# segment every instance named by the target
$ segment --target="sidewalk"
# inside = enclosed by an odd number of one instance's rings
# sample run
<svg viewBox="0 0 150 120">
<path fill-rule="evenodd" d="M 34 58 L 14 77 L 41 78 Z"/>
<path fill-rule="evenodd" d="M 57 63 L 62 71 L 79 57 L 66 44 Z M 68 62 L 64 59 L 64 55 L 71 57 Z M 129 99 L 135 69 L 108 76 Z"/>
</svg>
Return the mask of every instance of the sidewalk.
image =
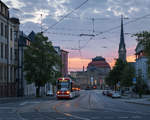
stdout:
<svg viewBox="0 0 150 120">
<path fill-rule="evenodd" d="M 125 96 L 127 97 L 123 96 L 121 100 L 122 101 L 123 101 L 127 103 L 139 104 L 144 105 L 150 105 L 150 95 L 143 95 L 142 98 L 137 98 L 139 97 L 133 98 L 129 97 Z"/>
<path fill-rule="evenodd" d="M 27 100 L 31 101 L 29 100 L 54 100 L 57 98 L 54 96 L 46 96 L 38 97 L 38 98 L 34 96 L 25 96 L 23 97 L 8 97 L 0 98 L 0 104 L 10 103 L 22 101 Z"/>
</svg>

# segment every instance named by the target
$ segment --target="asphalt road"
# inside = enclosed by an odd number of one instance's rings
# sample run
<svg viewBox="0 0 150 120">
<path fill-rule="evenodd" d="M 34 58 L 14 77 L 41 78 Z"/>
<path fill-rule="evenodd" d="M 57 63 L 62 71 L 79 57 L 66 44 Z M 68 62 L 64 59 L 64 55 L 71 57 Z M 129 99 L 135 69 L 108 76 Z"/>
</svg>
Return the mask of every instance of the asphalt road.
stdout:
<svg viewBox="0 0 150 120">
<path fill-rule="evenodd" d="M 105 96 L 102 95 L 100 90 L 90 90 L 86 91 L 80 91 L 81 94 L 80 97 L 75 98 L 70 100 L 60 100 L 48 98 L 46 99 L 41 99 L 35 100 L 37 99 L 30 100 L 26 99 L 24 100 L 6 103 L 0 104 L 0 120 L 126 120 L 124 119 L 131 120 L 150 120 L 150 106 L 142 105 L 127 103 L 124 102 L 120 99 L 113 99 L 109 97 Z"/>
</svg>

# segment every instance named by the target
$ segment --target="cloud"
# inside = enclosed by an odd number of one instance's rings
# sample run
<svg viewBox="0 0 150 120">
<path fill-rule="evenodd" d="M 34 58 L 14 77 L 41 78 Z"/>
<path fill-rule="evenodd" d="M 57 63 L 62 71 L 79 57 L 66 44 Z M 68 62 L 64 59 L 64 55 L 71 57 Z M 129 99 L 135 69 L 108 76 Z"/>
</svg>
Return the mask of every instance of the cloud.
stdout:
<svg viewBox="0 0 150 120">
<path fill-rule="evenodd" d="M 88 64 L 91 60 L 90 59 L 86 59 L 74 58 L 69 58 L 69 71 L 74 70 L 82 70 L 83 66 L 86 68 Z"/>
<path fill-rule="evenodd" d="M 130 55 L 132 56 L 127 56 L 127 61 L 130 62 L 135 62 L 135 58 L 136 60 L 135 55 Z"/>
<path fill-rule="evenodd" d="M 67 48 L 79 48 L 79 41 L 80 39 L 80 45 L 86 47 L 81 50 L 82 58 L 88 59 L 86 58 L 93 58 L 96 56 L 104 56 L 112 67 L 114 63 L 114 58 L 118 58 L 118 50 L 120 39 L 120 28 L 109 32 L 105 32 L 105 33 L 95 37 L 93 40 L 89 41 L 90 37 L 84 36 L 86 37 L 80 37 L 81 33 L 91 34 L 93 29 L 92 22 L 91 18 L 95 18 L 94 25 L 95 34 L 105 31 L 109 30 L 109 29 L 120 25 L 120 15 L 122 14 L 129 18 L 128 20 L 124 20 L 124 23 L 137 18 L 146 14 L 149 14 L 150 8 L 150 0 L 89 0 L 87 3 L 73 13 L 67 18 L 66 18 L 52 29 L 50 29 L 43 35 L 48 35 L 49 39 L 55 41 L 53 44 L 59 46 L 64 49 Z M 42 22 L 43 30 L 54 24 L 59 20 L 65 15 L 71 11 L 86 0 L 2 0 L 9 6 L 10 10 L 11 16 L 15 16 L 21 18 L 21 29 L 27 34 L 33 30 L 36 32 L 40 32 L 41 17 L 42 13 Z M 143 19 L 135 22 L 124 26 L 124 31 L 128 33 L 135 33 L 144 30 L 148 30 L 150 29 L 149 25 L 149 21 L 148 17 Z M 136 41 L 134 37 L 126 36 L 125 34 L 125 40 L 127 51 L 127 55 L 129 60 L 133 60 L 132 54 L 134 56 L 134 48 L 136 45 Z M 71 62 L 70 66 L 71 66 L 77 69 L 79 68 L 82 69 L 81 60 L 72 58 L 81 58 L 79 51 L 71 51 L 69 54 Z M 20 10 L 18 12 L 11 8 L 16 8 Z M 65 42 L 61 40 L 74 40 L 72 41 Z M 54 32 L 58 34 L 50 34 L 50 32 Z M 76 34 L 76 36 L 71 36 L 71 34 Z M 77 65 L 78 67 L 72 65 L 71 64 Z M 80 66 L 76 63 L 79 62 Z M 105 50 L 103 46 L 106 46 Z M 102 39 L 105 37 L 107 39 Z M 85 61 L 85 66 L 87 63 Z"/>
<path fill-rule="evenodd" d="M 25 3 L 23 2 L 21 2 L 18 0 L 9 1 L 11 0 L 5 0 L 4 3 L 6 3 L 8 6 L 9 7 L 13 8 L 11 7 L 16 8 L 18 8 L 19 9 L 25 6 Z"/>
</svg>

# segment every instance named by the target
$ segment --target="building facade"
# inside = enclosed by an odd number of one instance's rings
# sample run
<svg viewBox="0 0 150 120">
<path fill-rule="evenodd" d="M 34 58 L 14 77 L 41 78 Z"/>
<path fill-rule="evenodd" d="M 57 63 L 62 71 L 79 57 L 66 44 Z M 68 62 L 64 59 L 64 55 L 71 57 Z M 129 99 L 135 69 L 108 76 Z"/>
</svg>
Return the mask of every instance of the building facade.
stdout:
<svg viewBox="0 0 150 120">
<path fill-rule="evenodd" d="M 100 57 L 102 56 L 98 56 L 94 58 L 93 58 L 91 62 L 88 64 L 87 68 L 87 72 L 89 76 L 88 83 L 90 83 L 91 86 L 95 85 L 101 87 L 99 88 L 104 88 L 105 86 L 105 78 L 108 74 L 111 68 L 110 67 L 110 66 L 105 59 L 106 58 Z"/>
<path fill-rule="evenodd" d="M 83 67 L 83 71 L 71 72 L 70 73 L 71 76 L 77 79 L 77 80 L 80 85 L 81 89 L 85 89 L 87 86 L 91 87 L 95 85 L 99 88 L 101 88 L 101 89 L 105 87 L 105 78 L 108 74 L 110 70 L 110 66 L 109 65 L 106 61 L 105 58 L 101 57 L 102 56 L 98 56 L 94 58 L 93 58 L 91 62 L 89 63 L 87 67 L 87 72 L 86 70 L 85 72 Z"/>
<path fill-rule="evenodd" d="M 148 85 L 150 91 L 150 81 L 148 77 L 148 73 L 147 75 L 148 71 L 148 67 L 147 63 L 148 59 L 145 53 L 144 54 L 144 49 L 143 45 L 139 43 L 136 47 L 135 52 L 136 50 L 136 55 L 135 53 L 136 57 L 136 63 L 135 64 L 136 68 L 135 66 L 136 70 L 136 77 L 137 75 L 137 78 L 140 73 L 143 80 L 144 80 L 147 85 Z"/>
<path fill-rule="evenodd" d="M 119 59 L 121 59 L 122 61 L 126 61 L 126 48 L 124 39 L 124 35 L 123 24 L 123 16 L 121 16 L 121 29 L 120 38 L 119 51 L 118 49 Z"/>
<path fill-rule="evenodd" d="M 68 52 L 64 50 L 61 50 L 61 54 L 62 66 L 61 70 L 62 76 L 68 76 Z"/>
<path fill-rule="evenodd" d="M 18 42 L 17 42 L 19 27 L 19 20 L 14 18 L 10 18 L 9 15 L 9 9 L 1 0 L 0 3 L 0 97 L 13 96 L 17 96 L 17 81 L 16 77 L 17 71 L 17 56 Z"/>
<path fill-rule="evenodd" d="M 61 58 L 62 65 L 60 69 L 60 71 L 63 77 L 64 76 L 68 76 L 68 52 L 64 50 L 63 50 L 58 46 L 54 46 L 54 48 L 58 55 L 62 57 Z"/>
</svg>

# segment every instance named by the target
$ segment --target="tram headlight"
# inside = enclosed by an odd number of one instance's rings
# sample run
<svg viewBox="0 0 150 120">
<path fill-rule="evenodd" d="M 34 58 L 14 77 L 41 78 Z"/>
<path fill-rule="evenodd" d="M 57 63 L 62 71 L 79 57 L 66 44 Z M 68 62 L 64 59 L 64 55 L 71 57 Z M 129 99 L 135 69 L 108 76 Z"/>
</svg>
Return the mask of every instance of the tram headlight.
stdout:
<svg viewBox="0 0 150 120">
<path fill-rule="evenodd" d="M 60 94 L 60 91 L 57 91 L 57 94 Z"/>
<path fill-rule="evenodd" d="M 70 91 L 66 91 L 67 94 L 70 94 Z"/>
</svg>

